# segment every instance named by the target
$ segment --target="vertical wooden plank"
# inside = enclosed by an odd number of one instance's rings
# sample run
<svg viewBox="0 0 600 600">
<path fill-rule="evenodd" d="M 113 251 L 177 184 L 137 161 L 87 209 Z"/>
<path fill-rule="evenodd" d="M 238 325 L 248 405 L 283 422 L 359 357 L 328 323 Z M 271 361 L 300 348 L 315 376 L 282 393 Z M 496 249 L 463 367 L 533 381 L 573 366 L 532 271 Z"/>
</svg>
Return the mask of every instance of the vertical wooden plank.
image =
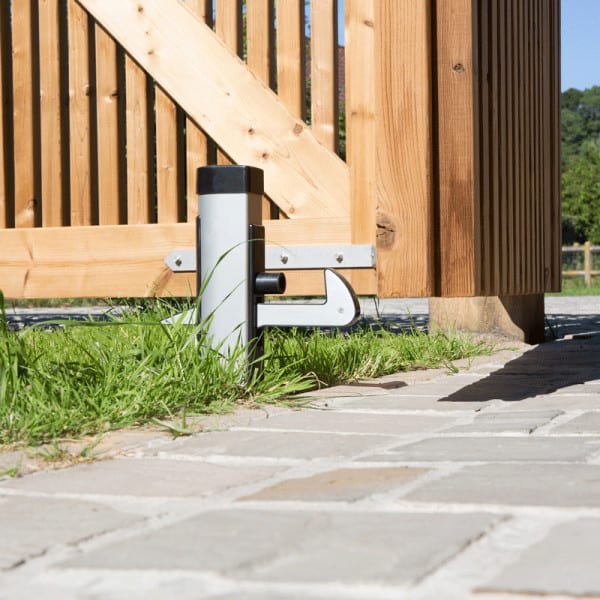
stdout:
<svg viewBox="0 0 600 600">
<path fill-rule="evenodd" d="M 156 148 L 157 208 L 158 223 L 174 223 L 178 221 L 179 215 L 178 199 L 177 156 L 177 107 L 171 99 L 159 86 L 155 85 Z"/>
<path fill-rule="evenodd" d="M 217 34 L 229 48 L 239 55 L 242 53 L 242 4 L 241 0 L 216 0 L 215 9 L 215 30 Z M 220 149 L 217 153 L 217 162 L 224 165 L 231 164 L 231 159 Z"/>
<path fill-rule="evenodd" d="M 277 30 L 277 93 L 290 112 L 301 119 L 305 118 L 305 47 L 304 24 L 304 0 L 287 0 L 276 3 Z M 365 4 L 370 5 L 370 0 L 365 0 Z"/>
<path fill-rule="evenodd" d="M 491 229 L 493 225 L 491 214 L 491 168 L 490 161 L 491 157 L 490 118 L 490 102 L 491 90 L 490 75 L 491 71 L 490 58 L 490 51 L 489 2 L 482 2 L 477 7 L 478 59 L 479 117 L 477 121 L 478 125 L 479 151 L 477 155 L 479 176 L 475 179 L 480 183 L 477 192 L 481 204 L 480 215 L 481 249 L 481 294 L 491 294 L 492 286 L 492 247 L 493 233 Z"/>
<path fill-rule="evenodd" d="M 192 221 L 196 218 L 198 210 L 198 204 L 196 190 L 196 171 L 198 167 L 208 165 L 209 139 L 195 123 L 191 119 L 186 118 L 185 126 L 186 128 L 186 189 L 187 209 L 186 211 L 188 223 Z M 212 22 L 212 0 L 186 0 L 186 6 L 203 21 L 208 24 Z"/>
<path fill-rule="evenodd" d="M 116 44 L 109 34 L 97 24 L 95 30 L 96 60 L 96 80 L 97 96 L 96 100 L 97 124 L 98 199 L 98 212 L 99 224 L 104 225 L 119 224 L 121 220 L 120 194 L 119 135 L 117 56 Z"/>
<path fill-rule="evenodd" d="M 150 223 L 151 210 L 150 205 L 149 182 L 149 160 L 147 77 L 144 71 L 127 55 L 125 61 L 126 91 L 126 133 L 127 187 L 127 224 L 134 224 Z"/>
<path fill-rule="evenodd" d="M 90 119 L 90 87 L 88 16 L 75 0 L 68 0 L 68 32 L 69 42 L 68 46 L 69 84 L 70 176 L 70 222 L 72 226 L 91 225 L 92 221 Z"/>
<path fill-rule="evenodd" d="M 518 33 L 519 65 L 519 106 L 518 129 L 518 142 L 519 146 L 518 161 L 519 210 L 519 280 L 521 293 L 525 293 L 527 289 L 527 282 L 526 255 L 527 249 L 526 186 L 527 172 L 525 167 L 526 147 L 526 137 L 525 133 L 527 120 L 526 103 L 526 96 L 527 92 L 525 63 L 526 51 L 526 21 L 525 17 L 526 5 L 518 2 Z"/>
<path fill-rule="evenodd" d="M 551 170 L 552 166 L 551 156 L 553 143 L 554 143 L 551 117 L 552 89 L 552 79 L 550 67 L 553 51 L 550 43 L 551 37 L 551 20 L 550 15 L 552 2 L 544 2 L 542 6 L 542 43 L 541 50 L 543 91 L 542 92 L 542 103 L 543 117 L 542 129 L 544 140 L 542 147 L 543 156 L 542 161 L 543 192 L 542 196 L 543 202 L 543 288 L 544 292 L 550 287 L 552 251 L 552 210 L 553 206 Z"/>
<path fill-rule="evenodd" d="M 433 294 L 433 218 L 431 80 L 431 15 L 429 3 L 421 0 L 388 0 L 376 2 L 375 28 L 377 33 L 375 64 L 376 116 L 376 207 L 371 200 L 374 191 L 352 177 L 353 230 L 357 240 L 361 234 L 370 244 L 369 231 L 360 232 L 366 222 L 372 228 L 372 215 L 377 214 L 378 278 L 380 296 L 427 296 Z M 355 104 L 356 87 L 362 86 L 360 80 L 350 72 L 350 105 L 347 114 L 352 115 L 358 105 L 368 112 L 372 100 L 368 97 L 359 98 L 363 104 Z M 372 148 L 359 140 L 359 148 L 349 136 L 352 169 L 357 161 L 368 161 Z M 366 112 L 363 136 L 368 144 L 374 144 L 369 128 L 372 115 Z M 371 68 L 365 59 L 354 55 L 353 72 L 362 64 L 366 72 Z M 373 177 L 372 173 L 358 171 L 358 177 Z M 363 43 L 353 50 L 363 53 L 367 44 Z M 366 77 L 372 86 L 367 73 L 359 71 L 358 77 Z M 364 36 L 372 32 L 363 23 Z M 360 20 L 369 16 L 358 14 Z"/>
<path fill-rule="evenodd" d="M 13 43 L 13 105 L 14 139 L 15 223 L 15 227 L 33 227 L 35 223 L 36 200 L 35 195 L 35 153 L 36 141 L 34 137 L 34 98 L 37 93 L 33 88 L 33 22 L 31 0 L 14 0 L 12 5 Z"/>
<path fill-rule="evenodd" d="M 337 0 L 313 0 L 311 6 L 311 117 L 311 125 L 314 135 L 322 144 L 333 152 L 337 152 L 338 146 L 338 103 L 337 50 L 338 46 L 337 35 Z"/>
<path fill-rule="evenodd" d="M 41 126 L 41 187 L 42 225 L 46 227 L 63 225 L 62 173 L 62 164 L 61 113 L 59 25 L 59 0 L 39 0 L 40 64 L 40 104 Z"/>
<path fill-rule="evenodd" d="M 7 180 L 5 147 L 8 146 L 10 138 L 5 122 L 5 104 L 7 100 L 8 92 L 6 88 L 7 78 L 7 64 L 9 61 L 8 51 L 9 47 L 9 39 L 10 15 L 8 11 L 9 6 L 0 6 L 0 229 L 7 228 L 9 224 L 8 215 L 8 201 L 7 194 L 8 184 Z"/>
<path fill-rule="evenodd" d="M 246 3 L 246 42 L 247 64 L 257 77 L 270 87 L 274 85 L 274 11 L 273 0 L 255 0 Z M 277 218 L 276 208 L 267 198 L 263 196 L 262 207 L 262 215 L 264 220 Z"/>
<path fill-rule="evenodd" d="M 345 5 L 346 79 L 346 102 L 347 162 L 350 169 L 350 193 L 351 239 L 352 243 L 375 243 L 377 227 L 376 213 L 377 125 L 376 121 L 377 99 L 375 90 L 376 82 L 376 45 L 375 28 L 376 10 L 374 0 L 346 0 Z M 375 273 L 369 271 L 356 275 L 356 282 L 362 288 L 376 287 Z"/>
<path fill-rule="evenodd" d="M 508 81 L 507 74 L 508 65 L 506 51 L 507 42 L 506 27 L 506 0 L 497 2 L 498 36 L 498 56 L 497 65 L 499 80 L 497 93 L 499 97 L 498 127 L 499 139 L 498 171 L 499 175 L 499 206 L 500 220 L 499 225 L 501 255 L 500 266 L 500 293 L 505 293 L 509 287 L 509 266 L 511 249 L 509 243 L 508 205 L 512 200 L 509 193 L 508 166 L 508 144 L 507 135 L 509 126 L 507 88 Z"/>
<path fill-rule="evenodd" d="M 437 54 L 437 85 L 438 91 L 437 118 L 439 154 L 438 178 L 439 182 L 439 278 L 438 291 L 443 296 L 463 296 L 478 295 L 480 249 L 478 229 L 475 224 L 479 221 L 478 207 L 474 197 L 474 166 L 475 146 L 473 115 L 473 49 L 472 45 L 473 15 L 472 0 L 447 0 L 436 4 Z"/>
<path fill-rule="evenodd" d="M 552 50 L 551 56 L 552 84 L 551 92 L 552 96 L 552 167 L 552 254 L 551 258 L 552 264 L 551 268 L 552 274 L 549 291 L 559 291 L 561 286 L 561 259 L 562 255 L 561 224 L 561 151 L 560 96 L 561 86 L 560 82 L 561 54 L 560 32 L 561 8 L 560 0 L 554 0 L 552 4 L 552 38 L 551 42 Z"/>
</svg>

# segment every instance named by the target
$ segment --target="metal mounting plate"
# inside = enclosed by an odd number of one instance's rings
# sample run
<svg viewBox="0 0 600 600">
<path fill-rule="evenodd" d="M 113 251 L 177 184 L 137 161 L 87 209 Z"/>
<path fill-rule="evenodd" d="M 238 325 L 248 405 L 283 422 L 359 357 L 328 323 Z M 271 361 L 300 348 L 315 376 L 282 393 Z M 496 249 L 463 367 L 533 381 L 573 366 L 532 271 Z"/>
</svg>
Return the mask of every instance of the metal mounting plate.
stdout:
<svg viewBox="0 0 600 600">
<path fill-rule="evenodd" d="M 373 268 L 376 263 L 376 251 L 374 246 L 366 244 L 362 245 L 349 245 L 288 246 L 267 246 L 265 250 L 265 266 L 267 270 L 282 270 L 340 268 Z M 165 264 L 174 272 L 192 272 L 196 270 L 196 251 L 192 249 L 173 250 L 165 259 Z"/>
</svg>

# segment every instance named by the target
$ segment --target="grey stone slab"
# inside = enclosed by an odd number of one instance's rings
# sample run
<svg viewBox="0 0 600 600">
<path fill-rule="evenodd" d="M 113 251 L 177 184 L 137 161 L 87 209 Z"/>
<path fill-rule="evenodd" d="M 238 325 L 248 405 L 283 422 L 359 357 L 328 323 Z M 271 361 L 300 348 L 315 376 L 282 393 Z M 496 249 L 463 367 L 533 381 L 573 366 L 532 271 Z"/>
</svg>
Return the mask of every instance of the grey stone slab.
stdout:
<svg viewBox="0 0 600 600">
<path fill-rule="evenodd" d="M 476 504 L 524 505 L 566 507 L 600 507 L 600 465 L 522 463 L 520 464 L 492 464 L 466 467 L 459 471 L 437 481 L 429 483 L 407 495 L 406 499 L 430 502 L 442 502 Z"/>
<path fill-rule="evenodd" d="M 117 459 L 86 464 L 62 470 L 39 473 L 0 484 L 0 487 L 33 491 L 90 494 L 125 495 L 148 497 L 201 497 L 233 487 L 267 479 L 282 468 L 276 467 L 249 467 L 242 469 L 234 467 L 209 464 L 198 461 L 185 461 L 154 459 Z"/>
<path fill-rule="evenodd" d="M 0 502 L 0 569 L 9 569 L 33 557 L 41 555 L 51 547 L 62 544 L 74 544 L 84 539 L 130 525 L 141 520 L 141 517 L 116 510 L 97 503 L 71 500 L 29 497 L 1 497 Z"/>
<path fill-rule="evenodd" d="M 301 582 L 386 583 L 408 583 L 418 579 L 449 559 L 497 522 L 500 517 L 475 513 L 462 514 L 355 513 L 331 511 L 226 510 L 208 512 L 174 525 L 107 546 L 66 562 L 61 566 L 109 569 L 172 569 L 216 572 L 229 577 L 256 580 Z"/>
<path fill-rule="evenodd" d="M 290 479 L 275 484 L 243 498 L 240 500 L 271 500 L 284 501 L 288 500 L 315 501 L 355 501 L 379 493 L 386 492 L 399 487 L 426 473 L 427 469 L 404 467 L 392 467 L 390 468 L 355 468 L 337 469 L 306 477 Z"/>
<path fill-rule="evenodd" d="M 322 401 L 321 406 L 327 408 L 361 410 L 389 410 L 394 411 L 409 410 L 438 411 L 442 413 L 446 412 L 450 413 L 454 411 L 477 411 L 494 401 L 489 400 L 484 402 L 450 402 L 438 397 L 431 397 L 405 394 L 401 395 L 390 394 L 385 396 L 377 395 L 365 397 L 350 397 L 332 398 Z"/>
<path fill-rule="evenodd" d="M 393 435 L 436 431 L 452 423 L 454 419 L 439 415 L 416 415 L 410 414 L 404 415 L 376 414 L 365 412 L 347 413 L 335 411 L 302 410 L 279 415 L 267 420 L 256 423 L 253 427 L 260 429 L 280 429 L 350 433 L 373 433 Z"/>
<path fill-rule="evenodd" d="M 485 437 L 443 437 L 431 438 L 393 448 L 380 455 L 366 456 L 361 460 L 379 460 L 405 462 L 420 461 L 429 462 L 452 461 L 464 462 L 489 461 L 537 461 L 541 462 L 572 461 L 582 461 L 600 449 L 600 438 L 539 437 L 487 436 Z"/>
<path fill-rule="evenodd" d="M 510 410 L 524 410 L 557 408 L 565 411 L 587 409 L 596 409 L 600 408 L 600 399 L 598 396 L 582 394 L 575 394 L 563 395 L 560 391 L 552 394 L 544 394 L 520 400 L 518 402 L 508 401 L 498 403 L 498 408 L 503 407 Z"/>
<path fill-rule="evenodd" d="M 600 434 L 600 412 L 587 412 L 553 429 L 553 433 L 585 433 Z"/>
<path fill-rule="evenodd" d="M 386 436 L 362 435 L 338 435 L 327 433 L 260 431 L 240 431 L 218 432 L 203 434 L 175 442 L 170 445 L 162 447 L 160 451 L 164 456 L 172 455 L 201 456 L 216 455 L 291 459 L 350 458 L 358 454 L 389 444 L 390 438 Z"/>
<path fill-rule="evenodd" d="M 490 582 L 481 588 L 487 591 L 544 595 L 548 594 L 584 597 L 600 597 L 600 572 L 599 568 L 600 544 L 600 519 L 580 519 L 573 522 L 562 524 L 552 529 L 547 537 L 527 550 L 515 561 Z"/>
<path fill-rule="evenodd" d="M 497 412 L 487 412 L 476 416 L 472 423 L 458 426 L 452 428 L 446 431 L 453 433 L 456 432 L 485 432 L 496 433 L 501 432 L 524 433 L 531 433 L 541 426 L 546 424 L 564 412 L 557 410 L 527 411 L 509 411 L 505 410 Z"/>
</svg>

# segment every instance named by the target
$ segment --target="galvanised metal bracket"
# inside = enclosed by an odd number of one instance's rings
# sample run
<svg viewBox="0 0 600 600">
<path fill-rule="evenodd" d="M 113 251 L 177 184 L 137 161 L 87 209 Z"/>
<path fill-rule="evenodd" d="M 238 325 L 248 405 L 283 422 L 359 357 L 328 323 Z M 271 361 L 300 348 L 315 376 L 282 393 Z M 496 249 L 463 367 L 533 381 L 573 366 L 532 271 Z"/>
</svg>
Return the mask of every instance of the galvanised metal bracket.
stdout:
<svg viewBox="0 0 600 600">
<path fill-rule="evenodd" d="M 270 270 L 280 269 L 293 270 L 304 270 L 334 268 L 371 268 L 375 266 L 376 260 L 376 254 L 374 245 L 347 244 L 343 245 L 307 245 L 299 246 L 269 245 L 265 247 L 265 269 Z M 165 264 L 174 272 L 191 272 L 196 271 L 197 253 L 195 249 L 177 249 L 169 253 L 165 259 Z"/>
<path fill-rule="evenodd" d="M 283 293 L 285 289 L 285 277 L 283 273 L 264 272 L 266 260 L 262 216 L 263 171 L 253 167 L 233 165 L 200 167 L 197 172 L 197 187 L 200 216 L 197 220 L 197 253 L 194 261 L 197 269 L 198 293 L 200 297 L 200 312 L 193 311 L 167 319 L 163 323 L 206 324 L 211 345 L 224 354 L 231 353 L 241 344 L 254 354 L 248 360 L 262 354 L 262 329 L 268 326 L 290 327 L 295 326 L 349 326 L 359 317 L 360 311 L 356 295 L 347 281 L 330 269 L 325 270 L 326 302 L 319 304 L 311 304 L 290 302 L 278 303 L 264 303 L 264 296 Z M 169 260 L 176 267 L 184 267 L 184 256 L 171 254 Z M 279 261 L 283 255 L 289 258 L 283 263 L 287 269 L 292 254 L 277 248 Z M 333 257 L 338 265 L 341 261 Z"/>
</svg>

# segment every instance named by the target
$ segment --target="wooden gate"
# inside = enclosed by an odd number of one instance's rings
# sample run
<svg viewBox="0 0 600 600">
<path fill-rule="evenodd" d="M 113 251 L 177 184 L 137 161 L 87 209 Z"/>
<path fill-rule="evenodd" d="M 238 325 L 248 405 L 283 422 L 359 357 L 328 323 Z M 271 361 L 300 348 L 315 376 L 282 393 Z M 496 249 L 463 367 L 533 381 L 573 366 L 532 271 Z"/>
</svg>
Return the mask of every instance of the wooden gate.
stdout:
<svg viewBox="0 0 600 600">
<path fill-rule="evenodd" d="M 377 268 L 345 271 L 358 293 L 385 296 L 414 296 L 537 293 L 560 286 L 560 235 L 558 135 L 559 0 L 491 0 L 479 3 L 474 0 L 345 0 L 345 46 L 338 45 L 336 0 L 77 0 L 10 0 L 0 4 L 0 289 L 11 298 L 185 295 L 196 289 L 193 275 L 171 273 L 162 260 L 172 249 L 194 246 L 195 170 L 199 165 L 230 162 L 258 166 L 265 171 L 264 217 L 268 244 L 376 244 Z M 319 272 L 289 273 L 290 294 L 320 293 L 322 284 Z"/>
</svg>

